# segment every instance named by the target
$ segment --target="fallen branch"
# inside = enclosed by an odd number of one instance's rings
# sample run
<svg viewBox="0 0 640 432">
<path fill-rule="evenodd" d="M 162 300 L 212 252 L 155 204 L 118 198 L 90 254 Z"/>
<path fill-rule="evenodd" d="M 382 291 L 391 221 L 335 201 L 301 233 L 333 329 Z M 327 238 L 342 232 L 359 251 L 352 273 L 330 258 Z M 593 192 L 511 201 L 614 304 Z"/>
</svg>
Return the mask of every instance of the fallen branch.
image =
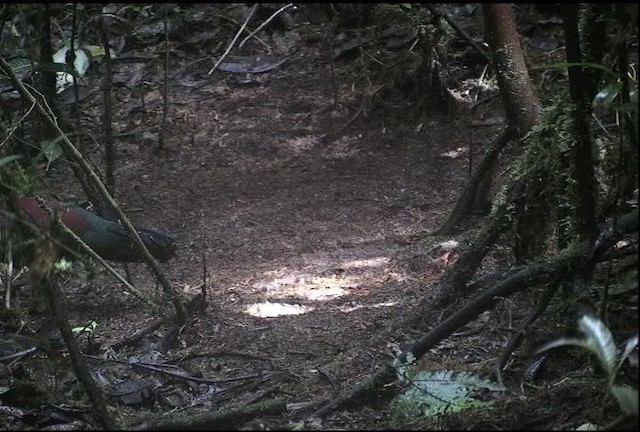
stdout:
<svg viewBox="0 0 640 432">
<path fill-rule="evenodd" d="M 620 235 L 638 231 L 638 209 L 624 215 L 617 220 L 617 229 L 613 229 L 614 224 L 610 222 L 605 225 L 596 243 L 592 246 L 585 242 L 563 251 L 551 259 L 538 261 L 523 267 L 515 273 L 511 273 L 492 288 L 474 298 L 452 315 L 438 325 L 398 356 L 397 363 L 406 366 L 408 357 L 417 360 L 457 330 L 500 301 L 518 292 L 537 285 L 545 284 L 560 278 L 566 279 L 575 274 L 581 274 L 586 266 L 590 265 L 589 257 L 602 256 L 606 250 L 605 245 L 613 247 Z M 315 417 L 323 417 L 336 410 L 346 408 L 355 403 L 361 403 L 383 393 L 383 390 L 393 383 L 396 377 L 395 367 L 387 364 L 378 371 L 345 393 L 324 403 L 314 414 Z"/>
<path fill-rule="evenodd" d="M 408 318 L 407 325 L 414 325 L 421 320 L 423 311 L 429 307 L 435 309 L 441 309 L 452 302 L 459 292 L 464 288 L 480 266 L 482 261 L 505 227 L 510 205 L 521 193 L 526 181 L 526 177 L 520 177 L 508 186 L 504 198 L 499 201 L 490 215 L 485 221 L 483 227 L 473 240 L 463 251 L 454 264 L 439 281 L 434 298 L 424 299 L 417 311 Z"/>
<path fill-rule="evenodd" d="M 247 17 L 227 48 L 221 57 L 217 61 L 211 69 L 209 70 L 208 75 L 210 75 L 217 69 L 220 64 L 227 56 L 232 49 L 235 43 L 246 26 L 253 15 L 259 3 L 255 3 Z"/>
<path fill-rule="evenodd" d="M 196 414 L 183 414 L 173 413 L 165 418 L 150 421 L 133 426 L 125 427 L 125 429 L 136 430 L 192 430 L 196 429 L 207 430 L 235 430 L 245 423 L 257 417 L 265 415 L 279 415 L 287 411 L 287 405 L 284 399 L 275 399 L 275 400 L 248 405 L 234 410 L 220 410 L 214 413 Z"/>
<path fill-rule="evenodd" d="M 243 48 L 244 45 L 247 41 L 249 39 L 256 34 L 271 21 L 279 14 L 288 8 L 294 6 L 294 4 L 293 3 L 289 3 L 279 9 L 275 12 L 265 21 L 257 28 L 247 36 L 243 39 L 239 45 L 239 48 Z"/>
<path fill-rule="evenodd" d="M 424 6 L 436 16 L 441 17 L 464 39 L 468 42 L 474 51 L 475 51 L 486 60 L 489 65 L 493 66 L 493 60 L 491 56 L 463 29 L 453 19 L 449 14 L 440 10 L 431 4 L 428 3 Z"/>
</svg>

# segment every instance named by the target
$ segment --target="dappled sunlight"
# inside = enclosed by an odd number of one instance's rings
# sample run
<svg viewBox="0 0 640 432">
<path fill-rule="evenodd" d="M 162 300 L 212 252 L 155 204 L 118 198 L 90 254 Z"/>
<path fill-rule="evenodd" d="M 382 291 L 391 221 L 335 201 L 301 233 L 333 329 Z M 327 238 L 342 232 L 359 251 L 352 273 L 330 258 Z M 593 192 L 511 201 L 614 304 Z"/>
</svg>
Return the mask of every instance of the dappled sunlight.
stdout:
<svg viewBox="0 0 640 432">
<path fill-rule="evenodd" d="M 252 283 L 253 289 L 269 299 L 296 298 L 306 301 L 319 302 L 328 301 L 354 294 L 354 290 L 374 286 L 382 280 L 401 280 L 402 276 L 388 269 L 392 259 L 387 256 L 375 256 L 370 258 L 354 259 L 330 259 L 320 256 L 315 256 L 312 260 L 308 257 L 304 259 L 307 264 L 306 271 L 293 271 L 287 267 L 271 270 L 263 273 L 263 278 Z M 260 312 L 255 311 L 255 307 L 247 313 L 258 316 L 264 313 L 264 305 Z M 272 309 L 276 303 L 266 303 Z M 267 316 L 276 316 L 271 314 Z M 309 311 L 305 310 L 300 313 Z"/>
<path fill-rule="evenodd" d="M 267 301 L 268 302 L 255 303 L 248 306 L 245 310 L 246 313 L 255 317 L 264 318 L 276 317 L 286 315 L 300 315 L 311 311 L 314 309 L 303 305 L 286 303 L 275 303 Z"/>
<path fill-rule="evenodd" d="M 263 280 L 253 285 L 258 288 L 266 292 L 269 297 L 293 296 L 302 298 L 312 301 L 320 301 L 333 299 L 347 294 L 349 289 L 356 287 L 360 284 L 360 277 L 340 275 L 320 276 L 315 276 L 308 274 L 299 274 L 295 275 L 289 275 L 269 280 Z"/>
<path fill-rule="evenodd" d="M 464 147 L 458 147 L 457 149 L 441 153 L 439 157 L 451 158 L 455 159 L 468 153 L 468 148 Z"/>
<path fill-rule="evenodd" d="M 379 267 L 385 264 L 390 264 L 390 257 L 374 257 L 376 258 L 364 259 L 360 259 L 349 261 L 343 262 L 340 266 L 345 269 L 359 268 L 366 267 Z"/>
</svg>

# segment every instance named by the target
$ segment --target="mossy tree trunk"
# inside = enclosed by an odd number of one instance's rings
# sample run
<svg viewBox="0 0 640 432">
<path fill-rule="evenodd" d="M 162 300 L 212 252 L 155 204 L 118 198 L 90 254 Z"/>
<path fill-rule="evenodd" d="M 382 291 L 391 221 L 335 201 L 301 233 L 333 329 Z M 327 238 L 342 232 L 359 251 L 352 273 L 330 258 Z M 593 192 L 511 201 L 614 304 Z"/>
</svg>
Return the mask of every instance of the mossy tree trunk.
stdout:
<svg viewBox="0 0 640 432">
<path fill-rule="evenodd" d="M 609 4 L 597 3 L 588 3 L 583 5 L 580 11 L 579 28 L 580 44 L 582 51 L 584 61 L 601 64 L 605 53 L 606 37 L 606 24 L 605 15 L 611 8 Z M 586 93 L 589 100 L 593 100 L 599 89 L 599 85 L 602 78 L 602 70 L 594 68 L 588 68 L 583 71 L 584 76 Z"/>
<path fill-rule="evenodd" d="M 510 126 L 516 129 L 517 138 L 524 136 L 532 126 L 536 125 L 540 119 L 540 106 L 538 98 L 533 89 L 524 58 L 511 5 L 507 3 L 488 3 L 482 4 L 485 32 L 485 37 L 492 51 L 503 102 Z"/>
<path fill-rule="evenodd" d="M 475 198 L 488 196 L 491 188 L 491 180 L 499 156 L 506 143 L 513 139 L 521 139 L 540 119 L 540 106 L 538 98 L 533 89 L 524 58 L 511 5 L 507 3 L 482 5 L 486 39 L 490 46 L 509 126 L 494 142 L 463 190 L 453 211 L 446 222 L 440 230 L 440 234 L 449 234 L 455 231 L 457 226 L 473 209 L 473 204 L 484 200 Z"/>
</svg>

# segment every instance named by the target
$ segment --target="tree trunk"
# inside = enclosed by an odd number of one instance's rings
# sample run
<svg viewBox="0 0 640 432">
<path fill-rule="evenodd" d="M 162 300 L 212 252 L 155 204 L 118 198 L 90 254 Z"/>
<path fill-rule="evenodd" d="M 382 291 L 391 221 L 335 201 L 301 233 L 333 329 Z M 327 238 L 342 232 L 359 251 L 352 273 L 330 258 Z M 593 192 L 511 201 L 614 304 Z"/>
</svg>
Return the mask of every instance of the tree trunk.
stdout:
<svg viewBox="0 0 640 432">
<path fill-rule="evenodd" d="M 575 142 L 572 149 L 571 156 L 574 165 L 575 195 L 575 227 L 576 233 L 582 241 L 592 239 L 596 229 L 595 207 L 596 197 L 593 161 L 593 149 L 587 117 L 589 113 L 589 108 L 586 102 L 587 93 L 585 89 L 585 79 L 582 67 L 568 67 L 569 91 L 572 106 L 571 111 L 573 135 Z M 578 63 L 582 61 L 582 56 L 580 48 L 578 30 L 578 4 L 567 4 L 564 8 L 564 27 L 566 43 L 566 58 L 568 63 Z"/>
<path fill-rule="evenodd" d="M 38 84 L 38 88 L 44 100 L 40 100 L 40 96 L 36 96 L 39 101 L 49 107 L 57 119 L 61 130 L 68 131 L 73 129 L 70 124 L 65 113 L 61 109 L 58 103 L 56 91 L 56 73 L 52 70 L 47 70 L 47 68 L 39 68 L 39 72 L 40 78 Z M 49 5 L 45 3 L 38 6 L 37 21 L 37 28 L 40 33 L 39 37 L 40 61 L 42 65 L 51 65 L 53 56 L 50 31 L 51 27 L 51 22 Z M 69 164 L 87 197 L 92 201 L 96 203 L 100 202 L 100 195 L 92 185 L 80 168 L 74 163 Z M 40 124 L 39 135 L 35 137 L 40 143 L 50 140 L 56 139 L 58 136 L 57 131 L 49 123 L 45 117 L 39 114 L 36 109 Z M 61 146 L 67 160 L 74 160 L 68 151 L 65 146 Z"/>
<path fill-rule="evenodd" d="M 536 125 L 540 119 L 540 104 L 531 84 L 520 43 L 512 7 L 509 3 L 488 3 L 482 4 L 485 32 L 485 38 L 490 46 L 494 57 L 498 81 L 501 90 L 503 102 L 510 126 L 516 129 L 518 138 L 524 136 L 532 126 Z"/>
<path fill-rule="evenodd" d="M 510 139 L 521 139 L 540 119 L 540 104 L 531 84 L 519 39 L 511 4 L 482 4 L 485 28 L 485 36 L 492 50 L 499 84 L 510 129 L 495 141 L 464 188 L 453 211 L 439 232 L 443 234 L 450 234 L 464 217 L 471 212 L 473 203 L 481 200 L 473 200 L 476 195 L 482 197 L 491 187 L 491 178 L 501 151 Z"/>
<path fill-rule="evenodd" d="M 594 63 L 602 63 L 605 51 L 606 33 L 606 22 L 603 18 L 604 14 L 611 9 L 608 4 L 594 3 L 586 3 L 580 13 L 579 29 L 580 39 L 584 61 Z M 588 100 L 592 100 L 598 92 L 599 85 L 602 78 L 602 70 L 594 68 L 588 68 L 584 70 L 585 86 Z"/>
</svg>

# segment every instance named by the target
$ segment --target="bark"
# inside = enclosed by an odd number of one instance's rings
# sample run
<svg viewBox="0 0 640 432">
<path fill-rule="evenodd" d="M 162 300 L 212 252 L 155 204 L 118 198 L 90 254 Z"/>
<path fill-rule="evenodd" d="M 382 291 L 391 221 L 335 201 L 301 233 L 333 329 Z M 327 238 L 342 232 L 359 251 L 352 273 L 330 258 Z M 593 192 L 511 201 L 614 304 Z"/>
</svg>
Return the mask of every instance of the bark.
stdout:
<svg viewBox="0 0 640 432">
<path fill-rule="evenodd" d="M 588 122 L 589 109 L 586 100 L 587 94 L 585 88 L 585 80 L 582 67 L 568 67 L 569 91 L 572 106 L 571 112 L 573 135 L 575 141 L 571 154 L 574 172 L 575 188 L 575 232 L 581 240 L 592 239 L 596 231 L 596 213 L 595 209 L 596 199 L 593 154 L 593 149 Z M 578 63 L 582 61 L 582 56 L 579 43 L 578 26 L 578 4 L 568 4 L 563 8 L 564 14 L 564 27 L 566 43 L 566 58 L 568 63 Z"/>
<path fill-rule="evenodd" d="M 586 3 L 581 10 L 579 25 L 580 43 L 585 61 L 588 62 L 601 64 L 605 53 L 606 31 L 606 22 L 603 18 L 604 14 L 610 9 L 610 5 L 601 3 Z M 588 68 L 584 70 L 585 87 L 588 100 L 593 100 L 598 91 L 599 86 L 602 78 L 602 70 L 594 68 Z"/>
<path fill-rule="evenodd" d="M 87 365 L 77 344 L 68 319 L 64 298 L 57 284 L 56 277 L 52 270 L 58 254 L 58 246 L 49 238 L 42 241 L 37 248 L 33 261 L 30 266 L 30 281 L 35 291 L 43 290 L 48 300 L 49 305 L 69 353 L 69 358 L 79 382 L 81 383 L 88 395 L 98 420 L 105 430 L 115 430 L 115 425 L 108 412 L 104 393 L 92 378 Z"/>
<path fill-rule="evenodd" d="M 535 176 L 529 176 L 530 180 L 526 185 L 522 196 L 516 199 L 514 225 L 515 236 L 513 252 L 517 264 L 521 264 L 545 255 L 548 248 L 548 241 L 553 233 L 552 226 L 553 207 L 548 180 L 550 180 L 549 171 L 544 171 Z"/>
<path fill-rule="evenodd" d="M 483 9 L 486 38 L 492 49 L 497 67 L 498 81 L 502 92 L 503 102 L 510 125 L 515 131 L 515 137 L 521 138 L 535 125 L 540 122 L 540 104 L 531 84 L 522 50 L 520 44 L 511 4 L 484 4 Z M 514 253 L 520 262 L 534 258 L 538 252 L 544 250 L 547 238 L 539 233 L 550 232 L 544 225 L 549 218 L 546 214 L 550 209 L 544 205 L 544 200 L 528 200 L 526 194 L 524 199 L 520 199 L 516 202 L 515 247 Z M 527 184 L 526 188 L 529 195 L 533 197 L 540 193 L 541 189 Z M 536 221 L 535 227 L 532 221 Z"/>
<path fill-rule="evenodd" d="M 615 49 L 618 60 L 618 71 L 622 85 L 620 96 L 620 101 L 622 105 L 629 104 L 630 100 L 629 95 L 630 88 L 628 70 L 629 70 L 628 47 L 627 39 L 633 37 L 634 33 L 637 41 L 637 34 L 638 4 L 626 5 L 616 4 L 616 13 L 621 26 L 617 39 Z M 624 169 L 626 174 L 621 182 L 620 192 L 622 198 L 627 198 L 633 196 L 633 191 L 637 188 L 638 174 L 637 168 L 638 164 L 638 131 L 637 106 L 635 112 L 622 114 L 623 129 L 625 134 L 624 145 L 621 152 L 624 156 Z"/>
<path fill-rule="evenodd" d="M 487 3 L 482 5 L 485 30 L 485 37 L 491 48 L 494 58 L 499 85 L 502 93 L 503 102 L 510 126 L 516 129 L 518 138 L 524 136 L 532 126 L 536 125 L 540 119 L 540 104 L 531 84 L 519 39 L 512 7 L 509 3 Z"/>
<path fill-rule="evenodd" d="M 477 195 L 481 198 L 491 187 L 491 180 L 497 161 L 502 149 L 510 139 L 520 139 L 535 125 L 540 122 L 540 104 L 529 77 L 516 26 L 511 4 L 482 4 L 485 29 L 485 37 L 491 48 L 503 101 L 509 125 L 508 131 L 493 144 L 463 190 L 453 212 L 439 232 L 445 234 L 452 233 L 463 218 L 471 211 L 474 201 L 473 197 Z"/>
<path fill-rule="evenodd" d="M 504 147 L 515 137 L 513 129 L 506 128 L 494 141 L 469 180 L 466 184 L 461 193 L 452 212 L 443 226 L 439 229 L 438 234 L 447 235 L 455 233 L 458 229 L 460 223 L 464 218 L 474 208 L 474 203 L 489 200 L 489 196 L 491 185 L 491 176 L 495 169 L 497 160 Z"/>
<path fill-rule="evenodd" d="M 409 318 L 409 326 L 421 321 L 423 311 L 433 308 L 443 308 L 455 300 L 455 298 L 476 272 L 490 248 L 505 229 L 509 208 L 514 201 L 521 194 L 527 178 L 519 178 L 509 185 L 504 198 L 498 204 L 480 231 L 467 248 L 465 248 L 453 265 L 443 276 L 438 284 L 436 297 L 424 300 L 416 314 Z"/>
</svg>

